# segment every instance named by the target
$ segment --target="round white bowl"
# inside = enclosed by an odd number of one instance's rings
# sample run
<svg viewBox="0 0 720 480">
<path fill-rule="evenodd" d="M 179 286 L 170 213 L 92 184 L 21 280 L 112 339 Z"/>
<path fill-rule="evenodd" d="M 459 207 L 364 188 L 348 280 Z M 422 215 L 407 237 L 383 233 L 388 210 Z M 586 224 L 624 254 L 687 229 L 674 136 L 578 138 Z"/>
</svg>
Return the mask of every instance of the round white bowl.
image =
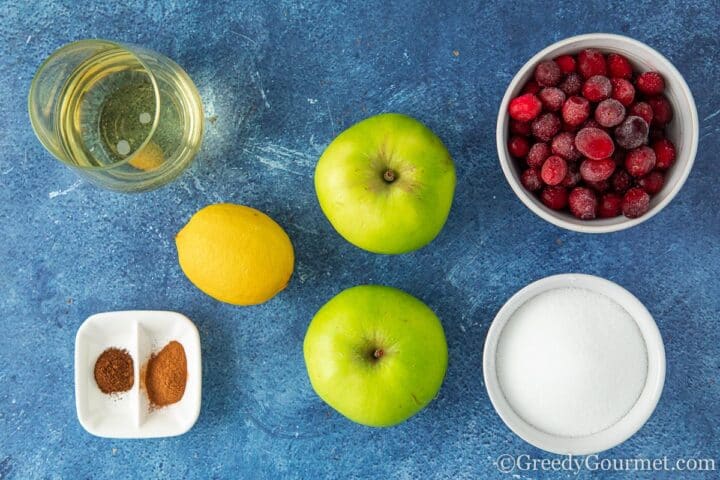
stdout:
<svg viewBox="0 0 720 480">
<path fill-rule="evenodd" d="M 571 37 L 552 44 L 535 55 L 520 69 L 511 82 L 502 100 L 498 116 L 496 135 L 499 160 L 506 178 L 515 193 L 528 208 L 542 218 L 555 225 L 570 230 L 588 233 L 608 233 L 632 227 L 649 219 L 659 212 L 675 197 L 690 173 L 696 154 L 698 144 L 699 124 L 695 101 L 681 73 L 662 55 L 642 42 L 620 35 L 596 33 Z M 526 190 L 519 181 L 521 172 L 517 161 L 509 154 L 507 146 L 509 117 L 507 110 L 510 100 L 518 95 L 526 82 L 533 76 L 535 66 L 541 61 L 565 54 L 574 54 L 586 48 L 596 48 L 606 53 L 615 52 L 626 56 L 637 71 L 655 70 L 663 75 L 666 85 L 665 95 L 672 105 L 674 117 L 666 129 L 667 136 L 676 145 L 677 157 L 675 164 L 667 173 L 662 191 L 651 197 L 650 210 L 643 216 L 633 219 L 622 216 L 608 219 L 582 220 L 576 218 L 568 212 L 552 210 L 544 205 L 533 193 Z"/>
<path fill-rule="evenodd" d="M 511 297 L 497 314 L 487 334 L 483 356 L 483 372 L 486 388 L 492 404 L 503 421 L 515 434 L 536 447 L 557 454 L 586 455 L 600 452 L 618 445 L 628 439 L 642 427 L 654 411 L 663 390 L 666 369 L 664 345 L 659 331 L 650 313 L 634 295 L 613 282 L 596 276 L 581 274 L 561 274 L 547 277 L 530 284 Z M 636 403 L 621 420 L 604 430 L 590 435 L 578 437 L 566 437 L 554 435 L 538 429 L 517 415 L 503 393 L 496 373 L 496 354 L 498 342 L 508 321 L 519 307 L 532 298 L 545 291 L 568 287 L 582 288 L 605 295 L 625 309 L 635 321 L 643 337 L 648 357 L 648 369 L 645 385 Z"/>
</svg>

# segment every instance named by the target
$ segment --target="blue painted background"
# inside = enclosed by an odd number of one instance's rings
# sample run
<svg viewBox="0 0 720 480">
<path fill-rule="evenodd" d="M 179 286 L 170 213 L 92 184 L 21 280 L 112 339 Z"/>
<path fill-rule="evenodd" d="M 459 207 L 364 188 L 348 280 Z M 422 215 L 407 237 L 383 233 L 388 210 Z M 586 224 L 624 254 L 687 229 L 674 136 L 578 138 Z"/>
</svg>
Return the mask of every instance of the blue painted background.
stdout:
<svg viewBox="0 0 720 480">
<path fill-rule="evenodd" d="M 354 2 L 306 4 L 293 1 L 191 2 L 12 2 L 0 0 L 0 326 L 0 478 L 222 478 L 242 476 L 325 478 L 370 477 L 536 478 L 574 475 L 513 472 L 517 477 L 498 473 L 493 462 L 502 453 L 554 458 L 524 443 L 504 426 L 490 404 L 481 379 L 481 352 L 488 325 L 503 302 L 523 285 L 548 274 L 576 271 L 606 276 L 633 291 L 652 311 L 666 342 L 668 371 L 665 390 L 655 413 L 640 433 L 604 457 L 720 457 L 720 334 L 720 200 L 718 192 L 720 117 L 720 4 L 716 1 L 561 2 L 557 6 L 495 2 Z M 660 215 L 629 231 L 599 236 L 575 234 L 548 225 L 525 208 L 508 187 L 496 160 L 494 129 L 499 100 L 514 73 L 534 52 L 563 37 L 593 31 L 619 32 L 637 38 L 664 53 L 685 76 L 697 100 L 701 129 L 697 164 L 680 194 Z M 139 43 L 166 54 L 183 66 L 197 83 L 209 118 L 203 147 L 191 168 L 176 182 L 151 194 L 125 195 L 97 190 L 53 159 L 34 138 L 26 113 L 26 96 L 34 70 L 55 49 L 73 39 L 96 37 Z M 370 282 L 398 286 L 426 301 L 444 321 L 450 352 L 449 371 L 439 396 L 426 410 L 399 427 L 379 431 L 350 423 L 323 404 L 312 392 L 302 361 L 302 338 L 313 313 L 327 300 L 345 287 Z M 444 231 L 430 246 L 411 254 L 389 257 L 369 254 L 348 244 L 332 230 L 316 203 L 312 179 L 316 159 L 335 134 L 362 118 L 385 110 L 413 114 L 438 133 L 453 155 L 459 172 L 455 203 Z M 146 441 L 115 441 L 90 437 L 76 420 L 73 390 L 73 337 L 80 323 L 92 313 L 119 309 L 169 309 L 186 313 L 200 328 L 204 355 L 203 408 L 196 426 L 183 437 Z M 296 271 L 289 288 L 266 305 L 242 309 L 215 302 L 191 286 L 177 265 L 173 236 L 196 210 L 220 200 L 245 204 L 264 210 L 287 229 L 297 250 Z M 686 478 L 718 478 L 697 473 Z"/>
</svg>

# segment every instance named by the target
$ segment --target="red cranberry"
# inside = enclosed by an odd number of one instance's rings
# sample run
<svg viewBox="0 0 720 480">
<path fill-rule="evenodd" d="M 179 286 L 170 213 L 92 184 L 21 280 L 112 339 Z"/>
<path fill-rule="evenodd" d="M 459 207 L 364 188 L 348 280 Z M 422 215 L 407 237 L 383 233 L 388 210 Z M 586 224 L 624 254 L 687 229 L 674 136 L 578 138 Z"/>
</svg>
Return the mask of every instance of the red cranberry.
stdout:
<svg viewBox="0 0 720 480">
<path fill-rule="evenodd" d="M 566 76 L 566 78 L 560 83 L 559 88 L 568 96 L 576 95 L 580 93 L 582 88 L 583 82 L 582 78 L 576 73 L 571 73 Z"/>
<path fill-rule="evenodd" d="M 651 172 L 642 178 L 638 179 L 638 185 L 645 190 L 648 194 L 652 195 L 658 193 L 662 188 L 664 184 L 664 176 L 662 172 L 656 170 Z"/>
<path fill-rule="evenodd" d="M 641 117 L 648 125 L 652 122 L 653 116 L 653 109 L 648 103 L 644 102 L 638 102 L 630 107 L 630 115 Z"/>
<path fill-rule="evenodd" d="M 527 122 L 532 120 L 538 116 L 542 108 L 542 105 L 540 101 L 534 94 L 527 93 L 517 97 L 510 101 L 509 106 L 509 113 L 510 117 L 518 121 Z"/>
<path fill-rule="evenodd" d="M 553 155 L 546 159 L 541 168 L 540 176 L 544 183 L 548 185 L 557 185 L 561 183 L 567 174 L 568 169 L 566 161 L 561 157 Z"/>
<path fill-rule="evenodd" d="M 580 165 L 580 174 L 583 179 L 587 181 L 596 182 L 602 181 L 608 179 L 613 173 L 616 167 L 615 163 L 612 158 L 607 158 L 598 160 L 586 159 Z"/>
<path fill-rule="evenodd" d="M 575 137 L 575 144 L 577 149 L 585 156 L 591 159 L 597 160 L 611 157 L 614 151 L 614 143 L 608 134 L 603 130 L 596 128 L 582 128 Z"/>
<path fill-rule="evenodd" d="M 590 117 L 582 126 L 582 128 L 602 128 L 602 127 L 595 119 L 591 118 Z"/>
<path fill-rule="evenodd" d="M 551 140 L 560 130 L 561 122 L 558 116 L 552 113 L 545 113 L 531 122 L 531 129 L 532 133 L 538 140 L 546 142 Z"/>
<path fill-rule="evenodd" d="M 629 174 L 635 177 L 641 177 L 647 174 L 655 167 L 656 159 L 654 151 L 649 147 L 643 146 L 627 152 L 625 159 L 625 167 Z"/>
<path fill-rule="evenodd" d="M 560 110 L 566 98 L 565 93 L 561 89 L 554 87 L 546 87 L 541 90 L 538 95 L 545 109 L 545 110 L 553 112 Z"/>
<path fill-rule="evenodd" d="M 535 68 L 534 77 L 536 82 L 543 87 L 552 87 L 558 84 L 562 77 L 562 72 L 558 64 L 552 60 L 548 60 L 539 63 Z"/>
<path fill-rule="evenodd" d="M 543 185 L 542 186 L 542 181 L 538 173 L 537 169 L 533 168 L 527 168 L 521 175 L 520 180 L 523 186 L 528 190 L 533 192 L 541 189 Z"/>
<path fill-rule="evenodd" d="M 527 155 L 526 160 L 528 166 L 538 169 L 540 169 L 543 164 L 547 158 L 551 155 L 551 150 L 548 144 L 539 142 L 532 145 Z"/>
<path fill-rule="evenodd" d="M 530 134 L 530 122 L 522 122 L 511 118 L 509 124 L 509 128 L 510 132 L 514 134 L 526 136 Z"/>
<path fill-rule="evenodd" d="M 672 108 L 669 102 L 663 95 L 648 99 L 647 102 L 652 108 L 653 114 L 652 124 L 658 126 L 664 126 L 672 120 L 673 116 Z"/>
<path fill-rule="evenodd" d="M 632 78 L 633 70 L 631 65 L 627 58 L 622 55 L 615 53 L 610 53 L 607 57 L 607 66 L 611 77 L 621 79 L 628 79 Z"/>
<path fill-rule="evenodd" d="M 631 149 L 639 147 L 647 142 L 649 126 L 641 117 L 630 115 L 620 125 L 616 127 L 614 131 L 615 139 L 619 146 L 625 149 Z"/>
<path fill-rule="evenodd" d="M 528 141 L 525 137 L 515 135 L 510 138 L 508 142 L 508 149 L 511 155 L 517 158 L 521 158 L 525 157 L 528 153 L 530 147 Z"/>
<path fill-rule="evenodd" d="M 554 210 L 562 210 L 567 204 L 567 192 L 565 188 L 561 186 L 547 186 L 541 191 L 540 197 L 541 201 L 548 207 Z"/>
<path fill-rule="evenodd" d="M 568 172 L 566 176 L 563 180 L 560 185 L 567 188 L 571 188 L 575 186 L 580 182 L 581 178 L 578 167 L 575 163 L 569 163 L 568 166 Z"/>
<path fill-rule="evenodd" d="M 539 92 L 540 88 L 539 84 L 534 80 L 529 80 L 525 85 L 521 91 L 521 94 L 536 94 Z"/>
<path fill-rule="evenodd" d="M 642 93 L 646 95 L 658 95 L 664 92 L 665 84 L 663 77 L 658 72 L 650 71 L 648 72 L 643 72 L 637 77 L 636 82 L 637 89 Z"/>
<path fill-rule="evenodd" d="M 614 190 L 619 193 L 623 193 L 629 189 L 633 184 L 633 180 L 629 173 L 623 169 L 621 170 L 617 170 L 611 177 L 610 182 Z"/>
<path fill-rule="evenodd" d="M 576 96 L 572 96 L 567 99 L 562 108 L 562 116 L 565 123 L 572 126 L 579 126 L 589 117 L 590 111 L 590 105 L 588 100 L 582 97 Z"/>
<path fill-rule="evenodd" d="M 606 62 L 603 54 L 599 50 L 593 49 L 587 49 L 581 51 L 578 55 L 577 60 L 578 70 L 583 77 L 587 79 L 595 75 L 606 75 L 607 71 Z"/>
<path fill-rule="evenodd" d="M 608 180 L 602 180 L 597 182 L 589 181 L 585 181 L 585 185 L 593 190 L 598 193 L 602 193 L 607 191 L 610 187 Z"/>
<path fill-rule="evenodd" d="M 622 208 L 622 197 L 616 193 L 609 192 L 602 195 L 598 208 L 598 217 L 603 218 L 613 218 L 621 214 Z"/>
<path fill-rule="evenodd" d="M 649 210 L 650 196 L 641 188 L 635 187 L 630 189 L 624 194 L 622 206 L 622 210 L 624 215 L 629 218 L 636 218 L 641 216 Z"/>
<path fill-rule="evenodd" d="M 635 96 L 635 89 L 629 81 L 623 78 L 612 78 L 611 80 L 612 90 L 611 97 L 617 100 L 626 107 L 632 104 Z"/>
<path fill-rule="evenodd" d="M 610 97 L 612 86 L 610 81 L 607 77 L 600 75 L 595 75 L 586 80 L 582 88 L 582 92 L 583 96 L 592 102 L 599 102 Z"/>
<path fill-rule="evenodd" d="M 666 139 L 662 139 L 655 142 L 652 146 L 656 156 L 656 168 L 663 170 L 667 170 L 674 164 L 676 157 L 676 151 L 672 142 Z"/>
<path fill-rule="evenodd" d="M 596 121 L 603 127 L 607 128 L 616 126 L 624 120 L 625 116 L 625 107 L 617 100 L 611 98 L 601 101 L 596 108 L 594 116 Z"/>
<path fill-rule="evenodd" d="M 553 154 L 560 156 L 570 161 L 575 161 L 581 158 L 581 153 L 575 148 L 575 134 L 568 132 L 561 132 L 552 139 L 551 147 Z"/>
<path fill-rule="evenodd" d="M 590 189 L 582 187 L 575 187 L 570 193 L 568 197 L 568 203 L 572 214 L 576 217 L 585 220 L 595 219 L 596 215 L 596 212 L 598 204 L 597 195 Z"/>
<path fill-rule="evenodd" d="M 560 69 L 563 74 L 568 74 L 576 71 L 576 62 L 573 56 L 569 55 L 563 55 L 554 59 L 555 63 L 559 66 Z"/>
</svg>

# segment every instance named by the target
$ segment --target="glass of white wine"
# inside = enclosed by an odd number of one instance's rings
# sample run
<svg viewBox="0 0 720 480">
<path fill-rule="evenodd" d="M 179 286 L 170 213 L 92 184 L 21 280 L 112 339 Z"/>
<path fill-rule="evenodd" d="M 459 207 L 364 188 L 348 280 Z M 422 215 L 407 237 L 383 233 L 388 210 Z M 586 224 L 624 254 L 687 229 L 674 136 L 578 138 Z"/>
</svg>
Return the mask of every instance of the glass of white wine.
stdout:
<svg viewBox="0 0 720 480">
<path fill-rule="evenodd" d="M 140 47 L 103 40 L 81 40 L 67 45 L 54 52 L 41 66 L 33 79 L 29 96 L 29 112 L 32 125 L 41 143 L 57 158 L 100 186 L 108 189 L 125 192 L 149 190 L 163 185 L 177 177 L 190 163 L 201 146 L 204 116 L 200 97 L 194 84 L 184 70 L 169 58 Z"/>
</svg>

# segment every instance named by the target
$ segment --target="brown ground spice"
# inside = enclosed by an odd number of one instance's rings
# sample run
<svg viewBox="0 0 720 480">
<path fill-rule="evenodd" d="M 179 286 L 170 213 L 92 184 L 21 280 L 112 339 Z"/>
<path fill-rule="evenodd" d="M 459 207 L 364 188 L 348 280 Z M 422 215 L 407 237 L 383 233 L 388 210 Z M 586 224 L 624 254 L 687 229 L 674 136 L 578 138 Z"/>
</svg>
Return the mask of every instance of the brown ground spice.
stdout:
<svg viewBox="0 0 720 480">
<path fill-rule="evenodd" d="M 94 377 L 99 388 L 102 392 L 107 394 L 123 392 L 130 390 L 134 383 L 134 379 L 133 360 L 127 350 L 112 347 L 106 350 L 100 355 L 96 361 L 94 369 Z"/>
<path fill-rule="evenodd" d="M 187 362 L 184 348 L 178 341 L 171 341 L 159 352 L 151 356 L 145 369 L 144 382 L 150 402 L 153 406 L 161 407 L 175 403 L 182 399 L 185 390 L 187 378 Z"/>
</svg>

